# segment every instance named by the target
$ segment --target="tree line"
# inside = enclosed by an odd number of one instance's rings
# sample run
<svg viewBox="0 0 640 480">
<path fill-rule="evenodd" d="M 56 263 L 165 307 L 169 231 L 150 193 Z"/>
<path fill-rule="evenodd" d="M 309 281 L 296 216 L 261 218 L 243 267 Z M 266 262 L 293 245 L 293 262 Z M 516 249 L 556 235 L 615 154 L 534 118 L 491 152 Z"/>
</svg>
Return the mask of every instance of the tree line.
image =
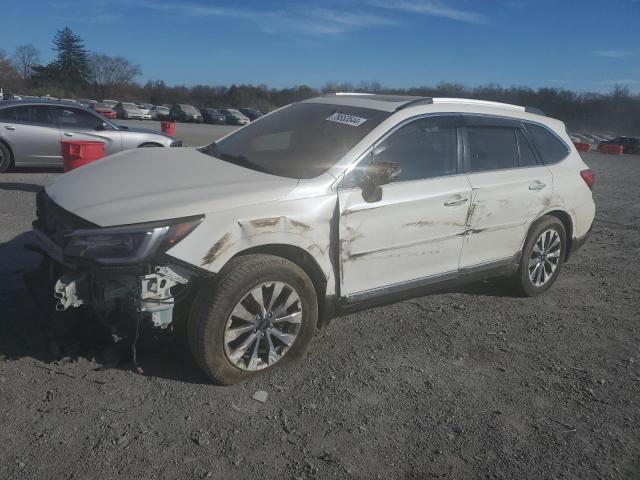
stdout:
<svg viewBox="0 0 640 480">
<path fill-rule="evenodd" d="M 632 93 L 627 86 L 617 85 L 608 93 L 577 92 L 559 88 L 504 87 L 496 84 L 474 87 L 453 83 L 407 88 L 387 88 L 376 82 L 363 82 L 357 85 L 346 83 L 327 83 L 322 89 L 304 85 L 278 89 L 260 85 L 242 85 L 220 86 L 207 85 L 183 86 L 168 86 L 161 80 L 151 80 L 141 84 L 135 80 L 143 74 L 141 68 L 122 57 L 87 51 L 82 39 L 67 27 L 57 32 L 53 40 L 53 49 L 56 53 L 55 59 L 47 65 L 41 64 L 39 51 L 31 44 L 17 47 L 10 57 L 0 48 L 0 86 L 7 92 L 35 95 L 49 95 L 60 98 L 109 98 L 158 104 L 188 103 L 198 107 L 206 106 L 221 107 L 256 107 L 263 111 L 270 111 L 286 104 L 326 93 L 340 91 L 442 97 L 459 97 L 488 100 L 536 107 L 553 117 L 563 120 L 570 131 L 622 135 L 640 135 L 640 94 Z"/>
</svg>

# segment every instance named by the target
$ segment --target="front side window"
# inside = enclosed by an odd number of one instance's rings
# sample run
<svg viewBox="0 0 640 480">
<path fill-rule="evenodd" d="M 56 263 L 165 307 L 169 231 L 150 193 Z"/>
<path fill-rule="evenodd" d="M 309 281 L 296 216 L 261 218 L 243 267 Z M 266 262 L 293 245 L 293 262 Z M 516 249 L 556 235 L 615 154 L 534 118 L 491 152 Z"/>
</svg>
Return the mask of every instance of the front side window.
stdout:
<svg viewBox="0 0 640 480">
<path fill-rule="evenodd" d="M 512 168 L 518 167 L 518 147 L 516 139 L 516 129 L 507 127 L 467 127 L 467 144 L 469 168 L 470 172 L 480 172 Z"/>
<path fill-rule="evenodd" d="M 533 138 L 536 147 L 541 157 L 544 164 L 555 164 L 567 157 L 570 151 L 568 147 L 557 137 L 546 128 L 535 124 L 527 123 L 524 125 Z"/>
<path fill-rule="evenodd" d="M 64 108 L 56 107 L 55 109 L 58 123 L 61 128 L 73 128 L 94 130 L 100 128 L 104 124 L 104 120 L 88 112 L 81 110 L 69 108 Z"/>
<path fill-rule="evenodd" d="M 374 161 L 391 161 L 399 164 L 402 172 L 393 181 L 398 182 L 433 178 L 457 173 L 457 130 L 454 119 L 447 117 L 430 117 L 414 121 L 400 128 L 375 148 Z"/>
<path fill-rule="evenodd" d="M 314 178 L 330 169 L 353 147 L 385 119 L 389 116 L 389 112 L 350 106 L 345 106 L 317 103 L 297 103 L 281 109 L 258 122 L 252 123 L 216 143 L 211 144 L 201 151 L 214 157 L 252 169 L 289 178 Z"/>
</svg>

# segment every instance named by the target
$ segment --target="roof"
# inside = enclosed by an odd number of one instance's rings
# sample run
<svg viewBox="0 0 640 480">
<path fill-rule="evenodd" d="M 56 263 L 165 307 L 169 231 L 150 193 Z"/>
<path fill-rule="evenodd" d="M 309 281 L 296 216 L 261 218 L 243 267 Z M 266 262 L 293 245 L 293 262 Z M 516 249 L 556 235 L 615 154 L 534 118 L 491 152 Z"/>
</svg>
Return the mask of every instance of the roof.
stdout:
<svg viewBox="0 0 640 480">
<path fill-rule="evenodd" d="M 415 105 L 436 104 L 449 104 L 482 106 L 507 109 L 544 115 L 542 111 L 534 107 L 526 107 L 504 103 L 473 99 L 455 98 L 411 96 L 389 95 L 385 95 L 361 93 L 340 93 L 328 94 L 322 97 L 312 98 L 304 101 L 310 103 L 323 103 L 352 106 L 372 109 L 393 112 Z"/>
</svg>

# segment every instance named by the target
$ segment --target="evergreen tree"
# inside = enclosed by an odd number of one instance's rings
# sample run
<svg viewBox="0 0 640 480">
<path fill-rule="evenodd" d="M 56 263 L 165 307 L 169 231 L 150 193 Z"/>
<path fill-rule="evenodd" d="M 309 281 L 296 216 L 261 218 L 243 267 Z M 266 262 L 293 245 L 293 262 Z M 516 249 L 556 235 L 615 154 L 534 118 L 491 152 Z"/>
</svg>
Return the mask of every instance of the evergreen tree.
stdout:
<svg viewBox="0 0 640 480">
<path fill-rule="evenodd" d="M 74 33 L 68 26 L 57 32 L 52 43 L 56 46 L 52 49 L 57 52 L 57 56 L 50 66 L 57 74 L 57 78 L 60 84 L 66 88 L 73 90 L 86 85 L 90 75 L 88 56 L 88 52 L 84 47 L 82 38 Z"/>
</svg>

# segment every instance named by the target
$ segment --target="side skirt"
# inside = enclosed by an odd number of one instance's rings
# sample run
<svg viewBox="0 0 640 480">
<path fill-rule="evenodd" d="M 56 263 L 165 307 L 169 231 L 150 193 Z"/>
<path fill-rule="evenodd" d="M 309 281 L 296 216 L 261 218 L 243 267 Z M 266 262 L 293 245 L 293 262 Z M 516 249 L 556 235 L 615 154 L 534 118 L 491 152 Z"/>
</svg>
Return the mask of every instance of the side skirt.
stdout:
<svg viewBox="0 0 640 480">
<path fill-rule="evenodd" d="M 455 272 L 447 273 L 359 293 L 338 299 L 335 313 L 336 317 L 375 307 L 392 304 L 404 300 L 436 293 L 446 289 L 491 278 L 509 276 L 518 270 L 520 256 L 520 251 L 511 258 L 476 266 L 468 267 Z"/>
</svg>

